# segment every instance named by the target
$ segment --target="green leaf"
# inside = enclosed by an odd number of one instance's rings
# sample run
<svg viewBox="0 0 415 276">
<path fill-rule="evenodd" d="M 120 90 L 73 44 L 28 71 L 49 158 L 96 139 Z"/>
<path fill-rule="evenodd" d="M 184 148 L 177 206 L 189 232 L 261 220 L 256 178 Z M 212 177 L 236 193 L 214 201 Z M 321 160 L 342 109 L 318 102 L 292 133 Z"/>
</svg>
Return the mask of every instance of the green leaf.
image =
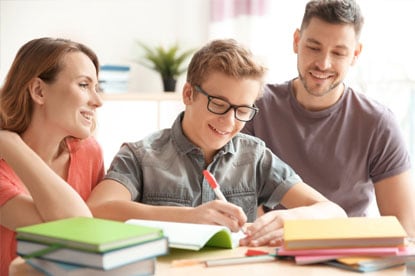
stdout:
<svg viewBox="0 0 415 276">
<path fill-rule="evenodd" d="M 171 77 L 176 78 L 187 70 L 187 66 L 184 66 L 185 61 L 194 53 L 194 49 L 184 50 L 186 51 L 181 51 L 180 47 L 177 43 L 167 48 L 160 45 L 153 47 L 138 41 L 138 45 L 144 50 L 144 55 L 139 62 L 142 65 L 148 68 L 158 72 L 163 78 L 167 77 Z"/>
</svg>

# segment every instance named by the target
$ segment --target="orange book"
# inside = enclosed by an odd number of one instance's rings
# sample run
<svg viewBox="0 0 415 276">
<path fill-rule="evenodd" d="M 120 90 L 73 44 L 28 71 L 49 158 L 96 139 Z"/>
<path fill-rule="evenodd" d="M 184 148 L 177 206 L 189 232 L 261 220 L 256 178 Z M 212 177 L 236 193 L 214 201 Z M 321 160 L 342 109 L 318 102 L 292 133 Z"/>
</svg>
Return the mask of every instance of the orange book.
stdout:
<svg viewBox="0 0 415 276">
<path fill-rule="evenodd" d="M 288 220 L 284 222 L 284 247 L 287 249 L 307 249 L 330 248 L 365 247 L 388 247 L 395 246 L 400 247 L 404 246 L 404 241 L 407 234 L 395 216 L 384 216 L 382 217 L 356 217 L 344 218 L 322 219 L 310 219 Z"/>
</svg>

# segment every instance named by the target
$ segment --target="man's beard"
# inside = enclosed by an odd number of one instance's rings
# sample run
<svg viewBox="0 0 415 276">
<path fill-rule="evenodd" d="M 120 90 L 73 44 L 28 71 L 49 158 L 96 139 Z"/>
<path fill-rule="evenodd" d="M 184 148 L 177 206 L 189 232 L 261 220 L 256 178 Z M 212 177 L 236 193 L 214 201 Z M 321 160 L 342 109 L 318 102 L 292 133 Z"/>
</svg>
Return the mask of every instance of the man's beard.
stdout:
<svg viewBox="0 0 415 276">
<path fill-rule="evenodd" d="M 316 92 L 309 87 L 306 81 L 306 80 L 301 73 L 299 69 L 298 68 L 298 72 L 299 78 L 303 86 L 307 93 L 313 96 L 318 97 L 322 97 L 328 94 L 332 91 L 342 83 L 342 81 L 335 82 L 330 85 L 325 91 L 320 92 Z"/>
</svg>

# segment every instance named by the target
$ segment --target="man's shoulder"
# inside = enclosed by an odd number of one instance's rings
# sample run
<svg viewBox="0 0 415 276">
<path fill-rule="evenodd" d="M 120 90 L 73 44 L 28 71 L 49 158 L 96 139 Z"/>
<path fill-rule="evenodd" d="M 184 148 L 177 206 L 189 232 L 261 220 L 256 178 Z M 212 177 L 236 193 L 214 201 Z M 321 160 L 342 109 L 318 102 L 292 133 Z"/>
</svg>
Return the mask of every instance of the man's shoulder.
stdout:
<svg viewBox="0 0 415 276">
<path fill-rule="evenodd" d="M 347 108 L 357 109 L 358 112 L 365 113 L 371 116 L 376 117 L 391 113 L 391 110 L 387 106 L 372 98 L 368 95 L 361 92 L 357 91 L 350 87 L 347 87 L 347 104 L 348 102 Z"/>
<path fill-rule="evenodd" d="M 291 91 L 292 91 L 291 85 L 291 81 L 286 81 L 288 82 L 280 83 L 268 83 L 264 85 L 263 92 L 261 96 L 256 102 L 256 104 L 260 109 L 263 108 L 267 108 L 268 106 L 272 106 L 281 102 L 285 102 L 289 99 Z"/>
<path fill-rule="evenodd" d="M 265 84 L 264 89 L 264 96 L 268 96 L 271 94 L 279 95 L 288 93 L 291 89 L 292 81 L 285 81 L 287 82 L 277 83 L 269 83 Z"/>
</svg>

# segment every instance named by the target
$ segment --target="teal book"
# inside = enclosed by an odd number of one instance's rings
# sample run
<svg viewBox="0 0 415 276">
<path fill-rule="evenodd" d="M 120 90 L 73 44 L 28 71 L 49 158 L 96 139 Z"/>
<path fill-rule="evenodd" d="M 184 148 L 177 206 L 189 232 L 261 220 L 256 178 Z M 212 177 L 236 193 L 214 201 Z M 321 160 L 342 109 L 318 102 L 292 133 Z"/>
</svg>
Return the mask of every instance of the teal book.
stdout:
<svg viewBox="0 0 415 276">
<path fill-rule="evenodd" d="M 406 249 L 402 249 L 394 256 L 383 256 L 371 257 L 367 256 L 359 257 L 351 257 L 339 258 L 335 260 L 328 261 L 327 264 L 333 266 L 341 268 L 348 270 L 360 272 L 369 272 L 387 269 L 392 267 L 399 266 L 406 264 L 410 266 L 411 263 L 415 263 L 415 248 L 409 247 L 404 248 Z"/>
<path fill-rule="evenodd" d="M 347 270 L 351 271 L 360 272 L 370 272 L 382 270 L 390 268 L 397 266 L 405 265 L 405 261 L 400 260 L 392 261 L 386 261 L 382 264 L 380 261 L 375 264 L 369 265 L 358 265 L 360 264 L 352 265 L 348 265 L 338 261 L 334 260 L 326 262 L 328 265 Z"/>
<path fill-rule="evenodd" d="M 40 243 L 51 245 L 50 250 L 54 250 L 64 247 L 95 252 L 104 252 L 129 246 L 157 239 L 163 237 L 163 233 L 162 229 L 154 227 L 127 224 L 122 222 L 94 218 L 77 217 L 59 220 L 29 226 L 21 227 L 16 229 L 18 240 L 30 241 Z"/>
</svg>

